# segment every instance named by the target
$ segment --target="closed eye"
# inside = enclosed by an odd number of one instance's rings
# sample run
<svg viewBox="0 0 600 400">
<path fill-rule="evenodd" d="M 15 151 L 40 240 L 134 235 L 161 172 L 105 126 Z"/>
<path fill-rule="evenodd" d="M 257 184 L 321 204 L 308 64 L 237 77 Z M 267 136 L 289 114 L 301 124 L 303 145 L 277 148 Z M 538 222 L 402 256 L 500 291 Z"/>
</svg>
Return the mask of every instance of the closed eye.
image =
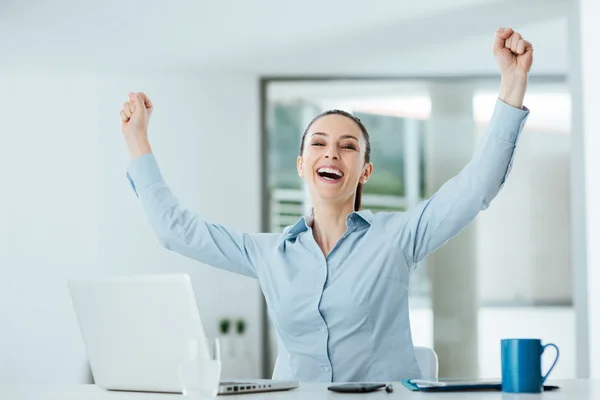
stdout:
<svg viewBox="0 0 600 400">
<path fill-rule="evenodd" d="M 356 150 L 355 146 L 351 145 L 344 145 L 343 148 L 346 149 Z"/>
<path fill-rule="evenodd" d="M 312 146 L 324 146 L 324 144 L 320 143 L 312 143 Z"/>
</svg>

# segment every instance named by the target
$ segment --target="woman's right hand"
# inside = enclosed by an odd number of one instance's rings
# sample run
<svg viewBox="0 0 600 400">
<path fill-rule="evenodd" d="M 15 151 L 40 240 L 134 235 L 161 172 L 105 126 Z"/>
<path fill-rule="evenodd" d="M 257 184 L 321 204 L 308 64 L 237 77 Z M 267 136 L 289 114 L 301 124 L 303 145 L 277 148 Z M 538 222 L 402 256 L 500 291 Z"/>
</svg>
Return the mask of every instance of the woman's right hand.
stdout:
<svg viewBox="0 0 600 400">
<path fill-rule="evenodd" d="M 143 93 L 134 93 L 130 92 L 128 95 L 129 100 L 124 103 L 120 112 L 121 122 L 121 129 L 128 147 L 132 159 L 151 152 L 147 134 L 148 123 L 153 110 L 153 105 L 149 98 Z"/>
</svg>

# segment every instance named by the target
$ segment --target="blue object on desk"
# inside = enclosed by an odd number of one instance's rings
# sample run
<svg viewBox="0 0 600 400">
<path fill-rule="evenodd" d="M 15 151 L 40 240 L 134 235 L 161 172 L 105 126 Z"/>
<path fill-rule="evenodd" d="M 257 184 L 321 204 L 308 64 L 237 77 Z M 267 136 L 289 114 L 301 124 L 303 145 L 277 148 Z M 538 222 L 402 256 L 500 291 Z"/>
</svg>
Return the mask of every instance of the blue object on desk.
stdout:
<svg viewBox="0 0 600 400">
<path fill-rule="evenodd" d="M 501 382 L 494 383 L 474 380 L 458 379 L 430 379 L 433 385 L 429 386 L 416 383 L 419 382 L 428 381 L 424 379 L 410 379 L 401 381 L 402 385 L 412 391 L 432 392 L 453 391 L 501 391 Z M 441 382 L 441 385 L 436 385 Z"/>
<path fill-rule="evenodd" d="M 501 344 L 502 374 L 502 388 L 503 392 L 516 393 L 539 393 L 543 391 L 543 385 L 548 376 L 556 364 L 559 356 L 559 350 L 557 346 L 552 343 L 543 346 L 540 339 L 502 339 Z M 541 366 L 541 358 L 544 351 L 549 346 L 556 348 L 556 357 L 552 365 L 546 374 L 542 377 Z"/>
<path fill-rule="evenodd" d="M 485 391 L 502 391 L 502 385 L 500 380 L 477 379 L 447 378 L 445 379 L 410 379 L 401 381 L 402 384 L 408 389 L 412 391 L 431 392 L 442 392 Z M 559 386 L 544 385 L 544 391 L 558 390 Z"/>
</svg>

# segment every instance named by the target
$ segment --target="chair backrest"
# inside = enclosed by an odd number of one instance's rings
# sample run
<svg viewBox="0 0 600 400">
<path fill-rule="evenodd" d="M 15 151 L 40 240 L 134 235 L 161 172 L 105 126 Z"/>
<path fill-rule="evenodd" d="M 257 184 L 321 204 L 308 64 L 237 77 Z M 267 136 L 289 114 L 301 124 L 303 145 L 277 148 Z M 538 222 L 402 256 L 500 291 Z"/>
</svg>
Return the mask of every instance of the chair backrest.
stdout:
<svg viewBox="0 0 600 400">
<path fill-rule="evenodd" d="M 415 356 L 422 375 L 421 378 L 425 379 L 428 378 L 438 378 L 438 372 L 439 368 L 438 361 L 438 357 L 434 350 L 428 347 L 419 346 L 415 346 Z"/>
</svg>

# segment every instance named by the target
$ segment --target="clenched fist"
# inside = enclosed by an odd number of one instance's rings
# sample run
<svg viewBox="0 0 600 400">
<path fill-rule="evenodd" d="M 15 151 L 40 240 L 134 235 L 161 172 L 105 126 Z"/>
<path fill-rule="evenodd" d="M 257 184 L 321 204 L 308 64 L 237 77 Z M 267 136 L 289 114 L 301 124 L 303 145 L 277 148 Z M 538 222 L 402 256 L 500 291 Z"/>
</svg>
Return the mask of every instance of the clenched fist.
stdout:
<svg viewBox="0 0 600 400">
<path fill-rule="evenodd" d="M 519 33 L 514 32 L 512 28 L 501 28 L 496 31 L 494 40 L 493 51 L 500 69 L 501 83 L 499 98 L 506 103 L 517 108 L 522 108 L 528 80 L 528 75 L 532 65 L 533 57 L 533 48 L 531 43 L 523 39 Z"/>
<path fill-rule="evenodd" d="M 532 66 L 533 54 L 533 49 L 532 44 L 523 38 L 518 32 L 514 32 L 512 28 L 501 28 L 496 31 L 494 43 L 493 52 L 497 60 L 502 76 L 517 75 L 524 76 L 528 74 Z"/>
<path fill-rule="evenodd" d="M 128 95 L 129 100 L 124 103 L 120 112 L 121 122 L 121 129 L 130 152 L 133 159 L 151 151 L 147 136 L 147 131 L 148 125 L 153 109 L 152 101 L 143 93 L 136 93 L 130 92 Z"/>
</svg>

